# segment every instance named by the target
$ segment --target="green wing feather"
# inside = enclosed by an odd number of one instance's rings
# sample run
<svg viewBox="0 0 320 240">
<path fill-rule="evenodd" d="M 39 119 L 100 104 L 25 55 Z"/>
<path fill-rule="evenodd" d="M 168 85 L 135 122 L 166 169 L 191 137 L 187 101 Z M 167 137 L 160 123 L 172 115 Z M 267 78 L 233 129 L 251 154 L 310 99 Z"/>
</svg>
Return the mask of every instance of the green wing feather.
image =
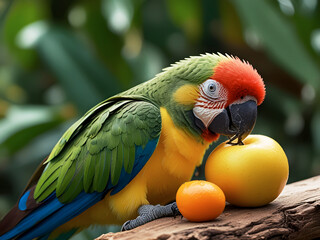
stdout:
<svg viewBox="0 0 320 240">
<path fill-rule="evenodd" d="M 99 104 L 91 109 L 81 118 L 70 127 L 64 134 L 55 146 L 51 152 L 51 153 L 46 161 L 47 162 L 48 162 L 55 157 L 64 149 L 66 145 L 73 137 L 77 135 L 78 131 L 79 131 L 85 126 L 91 123 L 91 127 L 93 125 L 92 122 L 92 118 L 94 117 L 102 111 L 106 109 L 110 108 L 108 112 L 104 113 L 107 115 L 123 105 L 127 104 L 128 102 L 132 101 L 132 97 L 127 100 L 119 101 L 118 98 L 111 98 L 109 99 L 104 101 Z M 107 118 L 109 116 L 105 116 L 101 118 L 100 123 L 101 123 L 103 119 Z M 97 128 L 96 132 L 100 131 L 98 130 L 99 126 L 102 127 L 98 124 L 95 128 Z"/>
<path fill-rule="evenodd" d="M 96 191 L 100 192 L 104 190 L 110 181 L 114 187 L 119 181 L 122 168 L 130 174 L 133 169 L 135 158 L 135 150 L 136 146 L 145 146 L 149 140 L 155 139 L 159 137 L 161 129 L 161 119 L 159 107 L 145 99 L 134 97 L 116 97 L 97 105 L 97 107 L 92 109 L 71 127 L 68 130 L 62 137 L 52 151 L 46 162 L 47 165 L 37 184 L 34 195 L 37 201 L 42 201 L 55 191 L 60 201 L 65 203 L 73 200 L 81 191 L 90 192 Z"/>
</svg>

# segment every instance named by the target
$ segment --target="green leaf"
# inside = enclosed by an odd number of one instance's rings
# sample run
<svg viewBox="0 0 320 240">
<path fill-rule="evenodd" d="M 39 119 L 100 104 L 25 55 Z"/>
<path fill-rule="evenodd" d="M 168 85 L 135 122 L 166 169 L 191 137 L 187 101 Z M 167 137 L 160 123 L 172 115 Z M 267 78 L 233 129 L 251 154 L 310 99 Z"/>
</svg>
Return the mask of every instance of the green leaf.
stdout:
<svg viewBox="0 0 320 240">
<path fill-rule="evenodd" d="M 171 1 L 167 0 L 166 2 L 168 7 L 169 13 L 171 18 L 176 25 L 182 28 L 189 38 L 193 39 L 194 40 L 198 39 L 201 35 L 202 31 L 202 27 L 201 16 L 202 12 L 201 5 L 201 1 L 187 0 L 179 0 Z"/>
<path fill-rule="evenodd" d="M 86 21 L 84 27 L 88 37 L 92 43 L 95 50 L 99 55 L 100 60 L 104 63 L 117 78 L 121 84 L 124 88 L 128 88 L 132 86 L 132 82 L 133 78 L 132 70 L 126 61 L 123 57 L 123 53 L 124 41 L 122 37 L 111 31 L 111 29 L 107 26 L 105 17 L 107 15 L 97 14 L 98 13 L 103 13 L 106 9 L 102 7 L 100 1 L 83 1 L 82 3 L 86 10 Z"/>
<path fill-rule="evenodd" d="M 319 88 L 320 71 L 314 60 L 308 52 L 296 33 L 295 28 L 291 22 L 278 10 L 274 6 L 271 1 L 262 0 L 258 1 L 244 0 L 232 0 L 244 25 L 250 30 L 257 34 L 266 49 L 266 52 L 293 76 L 296 76 L 301 82 L 310 84 L 317 88 Z"/>
<path fill-rule="evenodd" d="M 9 109 L 7 114 L 5 118 L 0 120 L 0 151 L 11 155 L 19 150 L 25 146 L 33 139 L 37 136 L 61 124 L 65 120 L 60 117 L 59 112 L 56 108 L 39 106 L 18 106 L 12 105 Z"/>
<path fill-rule="evenodd" d="M 36 65 L 36 54 L 34 50 L 28 49 L 24 49 L 23 46 L 24 42 L 17 41 L 17 36 L 20 30 L 29 24 L 44 18 L 48 16 L 48 10 L 44 1 L 39 0 L 35 0 L 15 1 L 12 0 L 8 1 L 3 1 L 8 3 L 9 8 L 10 2 L 13 3 L 9 11 L 6 15 L 6 19 L 3 23 L 3 38 L 7 46 L 10 50 L 12 54 L 16 57 L 23 66 L 30 67 Z M 23 40 L 27 41 L 34 36 L 28 35 L 29 38 Z"/>
<path fill-rule="evenodd" d="M 313 117 L 311 123 L 311 130 L 313 131 L 310 131 L 312 135 L 314 148 L 318 155 L 320 152 L 320 118 L 320 111 L 319 106 Z"/>
<path fill-rule="evenodd" d="M 4 23 L 7 16 L 10 10 L 11 6 L 12 6 L 14 1 L 12 0 L 13 1 L 8 1 L 1 6 L 0 22 L 0 28 L 2 31 L 3 23 Z"/>
<path fill-rule="evenodd" d="M 118 82 L 104 66 L 99 62 L 82 42 L 73 34 L 65 29 L 55 26 L 51 26 L 36 43 L 36 47 L 43 60 L 60 82 L 69 98 L 74 102 L 75 102 L 81 112 L 84 113 L 99 102 L 119 92 L 121 89 Z"/>
</svg>

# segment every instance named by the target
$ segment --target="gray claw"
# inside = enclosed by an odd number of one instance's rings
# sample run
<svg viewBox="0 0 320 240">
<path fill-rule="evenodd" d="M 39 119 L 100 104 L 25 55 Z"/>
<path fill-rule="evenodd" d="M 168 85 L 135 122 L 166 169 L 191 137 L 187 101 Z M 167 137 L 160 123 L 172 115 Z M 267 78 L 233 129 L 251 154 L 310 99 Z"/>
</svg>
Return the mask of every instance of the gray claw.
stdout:
<svg viewBox="0 0 320 240">
<path fill-rule="evenodd" d="M 138 210 L 139 216 L 135 219 L 126 221 L 122 226 L 121 231 L 129 230 L 137 227 L 154 220 L 157 219 L 164 217 L 169 217 L 171 216 L 176 217 L 176 216 L 181 214 L 178 209 L 176 203 L 177 202 L 174 202 L 164 206 L 158 205 L 142 205 Z"/>
</svg>

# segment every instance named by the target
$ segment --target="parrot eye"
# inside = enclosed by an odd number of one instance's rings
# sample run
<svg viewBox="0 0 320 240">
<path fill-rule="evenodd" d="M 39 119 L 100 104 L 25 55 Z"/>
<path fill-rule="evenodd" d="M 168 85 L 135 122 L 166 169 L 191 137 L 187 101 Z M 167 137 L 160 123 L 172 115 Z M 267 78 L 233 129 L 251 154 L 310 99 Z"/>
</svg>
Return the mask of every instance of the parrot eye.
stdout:
<svg viewBox="0 0 320 240">
<path fill-rule="evenodd" d="M 209 79 L 203 83 L 201 87 L 203 92 L 209 97 L 212 98 L 216 99 L 219 96 L 217 96 L 219 91 L 217 90 L 219 90 L 219 86 L 217 82 L 216 81 L 212 79 Z"/>
<path fill-rule="evenodd" d="M 209 83 L 208 90 L 213 93 L 216 89 L 216 85 L 212 83 L 210 85 Z"/>
</svg>

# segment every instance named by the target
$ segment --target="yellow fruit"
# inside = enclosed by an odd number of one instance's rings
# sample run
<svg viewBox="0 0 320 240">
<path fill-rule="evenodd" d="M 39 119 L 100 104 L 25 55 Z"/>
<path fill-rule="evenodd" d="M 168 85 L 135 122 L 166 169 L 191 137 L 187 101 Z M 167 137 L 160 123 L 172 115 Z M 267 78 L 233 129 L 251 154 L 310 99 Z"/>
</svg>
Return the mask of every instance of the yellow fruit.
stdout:
<svg viewBox="0 0 320 240">
<path fill-rule="evenodd" d="M 281 146 L 274 140 L 266 136 L 260 135 L 250 135 L 243 141 L 244 145 L 230 145 L 225 142 L 219 145 L 210 155 L 206 163 L 205 170 L 206 180 L 216 184 L 222 189 L 225 194 L 227 201 L 233 205 L 247 207 L 256 207 L 265 205 L 277 198 L 283 189 L 287 181 L 289 172 L 288 160 Z"/>
<path fill-rule="evenodd" d="M 218 217 L 223 211 L 225 207 L 225 198 L 224 194 L 220 188 L 216 185 L 210 182 L 206 181 L 198 180 L 186 182 L 181 185 L 177 192 L 176 197 L 176 201 L 178 208 L 180 212 L 184 217 L 190 221 L 199 222 L 212 220 Z"/>
</svg>

